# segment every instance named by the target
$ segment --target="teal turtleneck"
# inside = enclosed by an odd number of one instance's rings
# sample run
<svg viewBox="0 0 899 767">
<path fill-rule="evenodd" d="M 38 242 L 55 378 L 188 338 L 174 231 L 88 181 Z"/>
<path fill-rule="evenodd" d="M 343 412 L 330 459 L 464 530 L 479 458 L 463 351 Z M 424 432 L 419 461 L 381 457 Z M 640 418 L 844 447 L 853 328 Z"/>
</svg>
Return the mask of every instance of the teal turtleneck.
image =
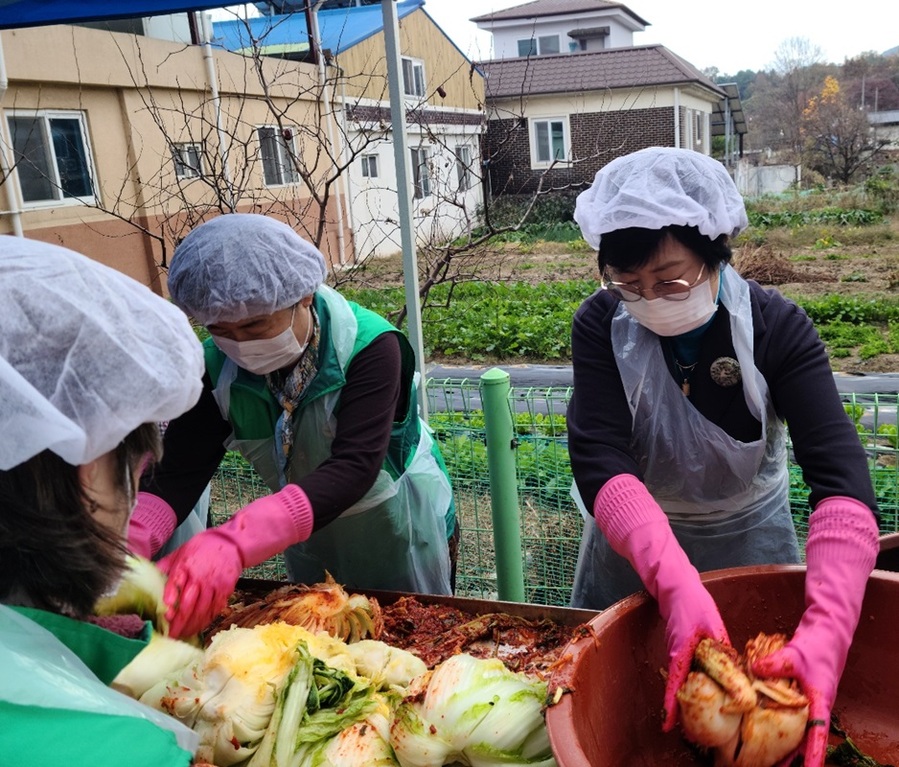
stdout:
<svg viewBox="0 0 899 767">
<path fill-rule="evenodd" d="M 687 332 L 664 339 L 663 347 L 670 371 L 679 383 L 684 384 L 692 367 L 698 362 L 702 339 L 714 320 L 715 313 L 703 325 Z M 719 266 L 719 277 L 718 288 L 715 299 L 716 306 L 719 302 L 721 289 L 721 274 Z"/>
</svg>

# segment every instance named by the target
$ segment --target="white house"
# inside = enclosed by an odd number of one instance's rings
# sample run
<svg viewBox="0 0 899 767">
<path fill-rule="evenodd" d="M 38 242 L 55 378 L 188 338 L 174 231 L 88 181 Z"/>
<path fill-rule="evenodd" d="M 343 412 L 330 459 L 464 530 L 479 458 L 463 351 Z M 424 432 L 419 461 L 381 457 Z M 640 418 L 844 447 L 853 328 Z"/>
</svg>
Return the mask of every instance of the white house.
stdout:
<svg viewBox="0 0 899 767">
<path fill-rule="evenodd" d="M 419 243 L 445 242 L 467 233 L 476 225 L 484 197 L 480 180 L 480 138 L 485 125 L 483 76 L 425 11 L 425 0 L 405 0 L 396 6 L 399 21 L 404 105 L 413 197 L 414 231 Z M 378 3 L 343 7 L 326 6 L 316 14 L 320 38 L 327 64 L 323 72 L 330 92 L 322 97 L 331 103 L 326 110 L 335 117 L 329 152 L 334 162 L 349 165 L 346 180 L 349 225 L 352 231 L 355 263 L 371 255 L 387 255 L 401 250 L 397 185 L 382 10 Z M 228 50 L 302 60 L 307 55 L 310 36 L 305 12 L 275 13 L 257 18 L 214 23 L 214 43 Z M 288 4 L 273 5 L 273 10 L 288 10 Z"/>
<path fill-rule="evenodd" d="M 728 93 L 688 62 L 662 45 L 634 46 L 633 36 L 649 24 L 625 5 L 599 0 L 537 0 L 471 19 L 481 28 L 493 34 L 494 58 L 477 63 L 485 73 L 488 125 L 484 148 L 490 194 L 531 194 L 538 190 L 583 188 L 591 183 L 597 170 L 614 158 L 648 146 L 683 147 L 710 155 L 712 136 L 734 128 Z"/>
<path fill-rule="evenodd" d="M 493 58 L 497 59 L 570 53 L 591 52 L 633 46 L 633 32 L 642 31 L 650 24 L 623 4 L 594 0 L 535 0 L 527 3 L 473 18 L 478 27 L 493 34 Z"/>
</svg>

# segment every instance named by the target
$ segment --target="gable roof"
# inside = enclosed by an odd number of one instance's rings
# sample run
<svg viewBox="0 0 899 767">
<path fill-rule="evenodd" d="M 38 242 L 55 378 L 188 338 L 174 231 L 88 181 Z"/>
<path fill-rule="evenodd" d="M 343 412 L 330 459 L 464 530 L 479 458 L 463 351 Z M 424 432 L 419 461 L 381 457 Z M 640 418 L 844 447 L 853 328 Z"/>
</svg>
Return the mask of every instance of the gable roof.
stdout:
<svg viewBox="0 0 899 767">
<path fill-rule="evenodd" d="M 621 3 L 607 2 L 603 0 L 533 0 L 524 4 L 478 16 L 470 19 L 473 23 L 484 22 L 534 18 L 538 17 L 580 14 L 593 11 L 617 8 L 622 10 L 643 25 L 649 26 L 650 24 Z"/>
<path fill-rule="evenodd" d="M 725 96 L 725 92 L 693 66 L 660 44 L 609 49 L 595 52 L 489 60 L 482 61 L 477 65 L 486 75 L 486 98 L 498 98 L 528 95 L 594 91 L 598 90 L 693 83 L 703 86 L 720 97 Z"/>
<path fill-rule="evenodd" d="M 258 46 L 263 54 L 277 54 L 304 51 L 308 50 L 309 35 L 305 12 L 293 13 L 213 22 L 214 38 L 212 43 L 231 51 L 243 51 Z M 335 55 L 383 31 L 383 11 L 380 4 L 318 11 L 318 20 L 322 49 L 328 49 Z M 424 6 L 424 0 L 403 0 L 396 4 L 397 17 L 401 19 Z"/>
</svg>

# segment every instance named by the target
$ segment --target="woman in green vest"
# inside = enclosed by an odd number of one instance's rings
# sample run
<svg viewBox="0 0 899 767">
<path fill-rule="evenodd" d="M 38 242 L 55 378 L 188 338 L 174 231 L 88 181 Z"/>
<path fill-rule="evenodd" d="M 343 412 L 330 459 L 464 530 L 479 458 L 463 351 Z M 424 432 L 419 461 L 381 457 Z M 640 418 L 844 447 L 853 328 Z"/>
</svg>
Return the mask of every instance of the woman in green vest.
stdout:
<svg viewBox="0 0 899 767">
<path fill-rule="evenodd" d="M 226 214 L 208 221 L 191 232 L 176 248 L 167 277 L 172 300 L 212 334 L 205 344 L 206 375 L 201 399 L 192 410 L 166 427 L 164 459 L 143 485 L 131 537 L 133 541 L 151 539 L 150 555 L 190 512 L 227 450 L 237 450 L 252 464 L 273 494 L 250 503 L 224 524 L 201 532 L 159 563 L 169 576 L 166 593 L 171 631 L 176 636 L 200 632 L 225 604 L 243 570 L 283 552 L 290 581 L 312 584 L 324 580 L 327 572 L 347 588 L 452 594 L 450 543 L 457 531 L 450 483 L 434 438 L 418 413 L 414 354 L 406 338 L 383 318 L 347 300 L 323 283 L 327 271 L 323 254 L 284 223 L 256 214 Z"/>
<path fill-rule="evenodd" d="M 0 532 L 0 763 L 22 767 L 70 764 L 110 767 L 124 763 L 146 767 L 183 767 L 190 764 L 198 737 L 175 720 L 111 689 L 109 683 L 147 643 L 149 628 L 135 615 L 99 623 L 90 617 L 97 599 L 114 589 L 126 567 L 126 532 L 141 471 L 160 453 L 159 422 L 179 415 L 198 401 L 203 367 L 201 347 L 185 315 L 169 303 L 125 275 L 62 247 L 4 235 L 0 241 Z"/>
</svg>

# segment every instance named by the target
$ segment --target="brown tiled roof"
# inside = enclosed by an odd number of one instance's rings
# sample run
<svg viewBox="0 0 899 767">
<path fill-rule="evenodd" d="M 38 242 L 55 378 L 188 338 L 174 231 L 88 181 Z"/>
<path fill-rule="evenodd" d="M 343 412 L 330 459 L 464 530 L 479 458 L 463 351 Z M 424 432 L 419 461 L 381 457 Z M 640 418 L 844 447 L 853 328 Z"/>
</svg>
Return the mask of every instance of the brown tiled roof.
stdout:
<svg viewBox="0 0 899 767">
<path fill-rule="evenodd" d="M 693 82 L 704 86 L 723 96 L 725 92 L 693 66 L 663 46 L 653 45 L 610 49 L 596 52 L 486 60 L 476 65 L 484 72 L 487 98 L 498 98 L 531 94 L 577 93 L 609 89 L 683 84 Z"/>
<path fill-rule="evenodd" d="M 522 19 L 559 15 L 567 15 L 611 8 L 620 8 L 636 20 L 645 25 L 650 25 L 625 5 L 618 3 L 601 0 L 534 0 L 523 4 L 475 17 L 470 20 L 476 23 L 481 22 Z"/>
</svg>

